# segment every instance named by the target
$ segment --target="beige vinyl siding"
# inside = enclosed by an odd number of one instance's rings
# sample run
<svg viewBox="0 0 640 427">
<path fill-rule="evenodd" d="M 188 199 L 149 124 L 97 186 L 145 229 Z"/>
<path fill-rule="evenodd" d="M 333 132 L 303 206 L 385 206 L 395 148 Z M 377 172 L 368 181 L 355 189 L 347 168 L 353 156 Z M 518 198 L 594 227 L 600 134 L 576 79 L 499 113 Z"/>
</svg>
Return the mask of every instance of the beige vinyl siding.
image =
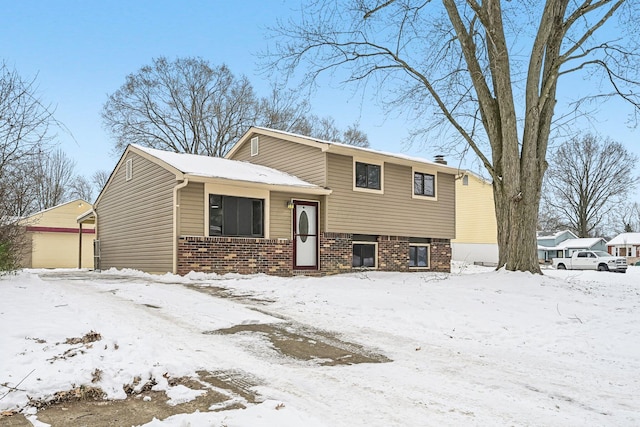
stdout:
<svg viewBox="0 0 640 427">
<path fill-rule="evenodd" d="M 379 194 L 357 191 L 353 191 L 353 161 L 351 157 L 332 154 L 327 155 L 329 181 L 328 185 L 333 191 L 327 202 L 328 218 L 327 231 L 347 233 L 439 238 L 450 239 L 455 237 L 455 197 L 454 174 L 437 173 L 437 201 L 417 199 L 413 199 L 413 179 L 411 167 L 388 163 L 384 163 L 384 194 Z"/>
<path fill-rule="evenodd" d="M 292 237 L 293 217 L 292 210 L 287 208 L 287 202 L 291 200 L 318 201 L 320 206 L 319 209 L 319 229 L 324 230 L 324 209 L 325 203 L 321 200 L 324 197 L 316 198 L 293 193 L 271 192 L 270 199 L 270 238 L 291 239 Z"/>
<path fill-rule="evenodd" d="M 292 233 L 292 210 L 287 208 L 287 202 L 293 197 L 290 193 L 271 192 L 270 197 L 270 237 L 272 238 L 291 239 Z"/>
<path fill-rule="evenodd" d="M 179 227 L 177 233 L 182 236 L 204 236 L 205 230 L 205 206 L 204 183 L 190 183 L 179 191 Z"/>
<path fill-rule="evenodd" d="M 462 178 L 456 181 L 456 239 L 452 242 L 461 243 L 497 243 L 497 225 L 495 213 L 493 190 L 491 184 L 472 175 L 468 175 L 468 185 L 464 186 Z"/>
<path fill-rule="evenodd" d="M 263 135 L 258 135 L 259 139 L 259 151 L 257 156 L 250 156 L 250 139 L 233 155 L 233 160 L 240 160 L 273 168 L 290 174 L 315 185 L 324 186 L 326 178 L 325 173 L 325 154 L 318 148 Z"/>
<path fill-rule="evenodd" d="M 134 153 L 129 152 L 113 175 L 95 208 L 98 219 L 98 237 L 101 243 L 101 267 L 105 269 L 113 267 L 137 269 L 148 272 L 168 272 L 173 270 L 173 188 L 176 183 L 175 175 L 152 162 Z M 125 165 L 128 158 L 133 160 L 133 174 L 131 180 L 125 181 Z"/>
</svg>

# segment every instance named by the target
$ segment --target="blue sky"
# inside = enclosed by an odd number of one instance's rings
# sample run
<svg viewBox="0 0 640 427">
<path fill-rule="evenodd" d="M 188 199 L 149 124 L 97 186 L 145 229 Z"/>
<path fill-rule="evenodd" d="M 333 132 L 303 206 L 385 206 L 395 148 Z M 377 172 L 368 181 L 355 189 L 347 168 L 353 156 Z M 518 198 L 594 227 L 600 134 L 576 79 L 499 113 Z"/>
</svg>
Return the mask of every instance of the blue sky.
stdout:
<svg viewBox="0 0 640 427">
<path fill-rule="evenodd" d="M 269 88 L 268 78 L 259 71 L 257 54 L 265 49 L 270 41 L 265 27 L 294 14 L 300 2 L 283 0 L 207 1 L 190 0 L 179 2 L 162 0 L 130 1 L 45 1 L 21 0 L 2 2 L 0 17 L 0 58 L 26 78 L 36 76 L 41 98 L 56 107 L 56 118 L 65 124 L 74 137 L 58 132 L 61 147 L 77 162 L 77 173 L 88 175 L 99 169 L 111 170 L 118 159 L 111 154 L 112 143 L 102 127 L 100 111 L 108 96 L 124 83 L 126 75 L 134 72 L 158 56 L 174 57 L 200 56 L 214 65 L 226 63 L 234 74 L 247 76 L 260 96 L 266 95 Z M 402 152 L 430 159 L 437 153 L 428 147 L 420 146 L 407 147 L 403 142 L 407 138 L 411 124 L 399 117 L 386 117 L 370 96 L 360 97 L 337 88 L 338 82 L 328 87 L 326 80 L 311 100 L 313 112 L 321 116 L 333 116 L 341 128 L 359 120 L 361 129 L 368 134 L 372 148 L 387 151 Z M 630 130 L 624 125 L 629 108 L 617 102 L 598 115 L 597 131 L 619 141 L 639 155 L 638 130 Z M 580 91 L 579 81 L 574 90 Z M 640 175 L 640 166 L 635 173 Z"/>
</svg>

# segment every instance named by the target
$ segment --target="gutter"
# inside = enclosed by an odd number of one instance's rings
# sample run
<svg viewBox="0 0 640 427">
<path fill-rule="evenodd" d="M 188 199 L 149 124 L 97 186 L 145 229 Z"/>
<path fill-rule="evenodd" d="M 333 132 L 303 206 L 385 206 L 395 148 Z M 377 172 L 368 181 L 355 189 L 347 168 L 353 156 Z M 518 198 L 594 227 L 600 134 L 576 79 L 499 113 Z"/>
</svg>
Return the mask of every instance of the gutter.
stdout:
<svg viewBox="0 0 640 427">
<path fill-rule="evenodd" d="M 173 269 L 172 273 L 177 275 L 177 246 L 178 216 L 179 206 L 177 197 L 178 195 L 178 190 L 179 190 L 187 186 L 189 182 L 189 178 L 185 178 L 182 182 L 174 186 L 173 191 L 173 250 Z"/>
</svg>

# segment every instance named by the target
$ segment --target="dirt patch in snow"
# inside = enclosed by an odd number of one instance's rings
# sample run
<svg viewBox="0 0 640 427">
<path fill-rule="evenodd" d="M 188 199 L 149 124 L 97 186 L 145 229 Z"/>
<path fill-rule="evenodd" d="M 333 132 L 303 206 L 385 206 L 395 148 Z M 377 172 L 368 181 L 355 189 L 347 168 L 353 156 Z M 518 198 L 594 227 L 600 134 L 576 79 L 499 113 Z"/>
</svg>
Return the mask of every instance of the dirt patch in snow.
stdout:
<svg viewBox="0 0 640 427">
<path fill-rule="evenodd" d="M 244 333 L 259 334 L 268 338 L 276 350 L 282 355 L 304 361 L 313 361 L 320 365 L 326 366 L 347 365 L 362 363 L 382 363 L 391 361 L 386 356 L 374 352 L 356 344 L 343 341 L 331 334 L 324 331 L 316 330 L 291 322 L 272 324 L 251 324 L 239 325 L 229 328 L 205 332 L 205 334 L 214 334 L 231 335 Z"/>
<path fill-rule="evenodd" d="M 155 418 L 161 420 L 176 414 L 246 408 L 246 404 L 255 404 L 263 400 L 253 389 L 259 382 L 242 372 L 222 371 L 209 372 L 200 370 L 197 378 L 169 378 L 170 387 L 183 386 L 193 390 L 200 390 L 203 394 L 190 401 L 173 404 L 164 391 L 154 391 L 149 387 L 142 387 L 141 393 L 136 393 L 129 389 L 127 398 L 123 400 L 102 400 L 102 393 L 83 394 L 76 389 L 64 392 L 59 392 L 50 400 L 41 402 L 34 406 L 42 408 L 37 412 L 37 419 L 54 427 L 61 426 L 75 427 L 90 426 L 120 426 L 146 424 Z M 12 427 L 32 426 L 30 422 L 20 414 L 0 416 L 0 425 Z"/>
</svg>

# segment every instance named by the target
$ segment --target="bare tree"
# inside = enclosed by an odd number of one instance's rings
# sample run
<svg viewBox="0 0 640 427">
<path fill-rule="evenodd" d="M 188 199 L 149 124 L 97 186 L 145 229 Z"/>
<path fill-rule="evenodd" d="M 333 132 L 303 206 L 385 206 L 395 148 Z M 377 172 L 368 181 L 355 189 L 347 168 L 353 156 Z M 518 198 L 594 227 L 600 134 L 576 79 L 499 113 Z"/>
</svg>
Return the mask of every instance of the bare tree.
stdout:
<svg viewBox="0 0 640 427">
<path fill-rule="evenodd" d="M 93 186 L 97 191 L 97 193 L 100 193 L 106 184 L 110 176 L 110 172 L 103 170 L 97 170 L 91 177 L 91 182 Z"/>
<path fill-rule="evenodd" d="M 350 125 L 343 133 L 343 137 L 341 141 L 347 144 L 365 148 L 369 147 L 369 143 L 368 136 L 364 132 L 360 130 L 357 123 Z"/>
<path fill-rule="evenodd" d="M 29 213 L 33 204 L 27 183 L 30 176 L 27 164 L 37 155 L 45 151 L 50 140 L 50 128 L 57 123 L 53 117 L 51 109 L 38 98 L 35 80 L 25 80 L 15 71 L 2 62 L 0 66 L 0 271 L 13 270 L 19 266 L 25 244 L 23 227 L 18 224 L 19 216 Z"/>
<path fill-rule="evenodd" d="M 258 112 L 254 90 L 246 77 L 235 77 L 225 65 L 213 67 L 205 60 L 198 58 L 180 58 L 173 61 L 161 57 L 153 60 L 152 65 L 143 67 L 135 73 L 127 76 L 126 81 L 108 100 L 103 107 L 102 116 L 106 128 L 116 140 L 116 150 L 121 151 L 130 143 L 177 152 L 222 156 L 229 150 L 230 144 L 240 137 L 245 130 L 256 122 Z"/>
<path fill-rule="evenodd" d="M 38 210 L 43 210 L 60 204 L 67 201 L 70 195 L 71 188 L 74 178 L 75 161 L 68 157 L 62 150 L 58 149 L 48 154 L 40 156 L 34 173 L 36 177 L 36 201 Z"/>
<path fill-rule="evenodd" d="M 570 75 L 601 78 L 612 90 L 591 94 L 600 100 L 619 94 L 638 110 L 637 71 L 636 16 L 637 2 L 622 0 L 548 0 L 544 1 L 410 0 L 315 0 L 302 5 L 299 21 L 284 22 L 274 30 L 281 40 L 269 63 L 276 70 L 292 72 L 302 66 L 308 67 L 307 82 L 314 82 L 325 71 L 339 76 L 346 70 L 345 82 L 375 87 L 382 97 L 394 96 L 393 103 L 414 112 L 428 130 L 437 130 L 451 138 L 452 134 L 476 154 L 492 178 L 498 230 L 499 267 L 540 273 L 536 248 L 536 226 L 549 137 L 554 119 L 560 80 Z M 609 32 L 603 30 L 604 25 L 613 25 L 613 16 L 628 20 Z M 596 90 L 603 85 L 590 85 Z"/>
<path fill-rule="evenodd" d="M 637 202 L 632 203 L 628 202 L 623 204 L 619 210 L 617 209 L 613 215 L 616 217 L 617 221 L 615 221 L 616 225 L 615 230 L 616 233 L 627 232 L 640 232 L 640 204 Z"/>
<path fill-rule="evenodd" d="M 306 125 L 310 111 L 310 105 L 306 99 L 301 99 L 298 92 L 276 85 L 272 85 L 271 91 L 268 97 L 261 98 L 260 102 L 258 123 L 262 126 L 287 132 L 300 133 L 301 128 Z"/>
<path fill-rule="evenodd" d="M 94 187 L 93 183 L 83 175 L 78 175 L 70 182 L 69 187 L 69 198 L 77 198 L 85 200 L 91 203 L 93 202 Z"/>
<path fill-rule="evenodd" d="M 594 230 L 617 208 L 621 207 L 627 196 L 637 186 L 633 171 L 638 159 L 621 144 L 609 139 L 601 140 L 590 133 L 574 138 L 558 147 L 553 153 L 544 182 L 543 205 L 547 205 L 549 210 L 556 213 L 559 223 L 571 230 L 580 237 L 593 237 Z"/>
<path fill-rule="evenodd" d="M 197 58 L 179 58 L 172 62 L 162 57 L 154 60 L 152 65 L 143 67 L 137 72 L 128 76 L 124 85 L 109 97 L 102 110 L 102 116 L 105 127 L 115 139 L 115 148 L 119 153 L 130 143 L 171 151 L 216 156 L 223 156 L 248 128 L 256 124 L 290 132 L 296 132 L 309 128 L 317 133 L 334 129 L 340 134 L 330 118 L 320 119 L 309 114 L 309 103 L 293 91 L 274 85 L 269 96 L 265 98 L 257 97 L 251 84 L 245 76 L 235 77 L 226 65 L 214 67 L 204 60 Z M 357 141 L 362 143 L 363 139 L 362 134 Z"/>
<path fill-rule="evenodd" d="M 25 80 L 20 77 L 16 70 L 9 69 L 3 61 L 0 65 L 0 181 L 7 167 L 12 167 L 17 163 L 43 151 L 50 140 L 49 130 L 52 124 L 56 124 L 49 106 L 43 105 L 42 101 L 37 97 L 37 88 L 34 80 Z"/>
</svg>

